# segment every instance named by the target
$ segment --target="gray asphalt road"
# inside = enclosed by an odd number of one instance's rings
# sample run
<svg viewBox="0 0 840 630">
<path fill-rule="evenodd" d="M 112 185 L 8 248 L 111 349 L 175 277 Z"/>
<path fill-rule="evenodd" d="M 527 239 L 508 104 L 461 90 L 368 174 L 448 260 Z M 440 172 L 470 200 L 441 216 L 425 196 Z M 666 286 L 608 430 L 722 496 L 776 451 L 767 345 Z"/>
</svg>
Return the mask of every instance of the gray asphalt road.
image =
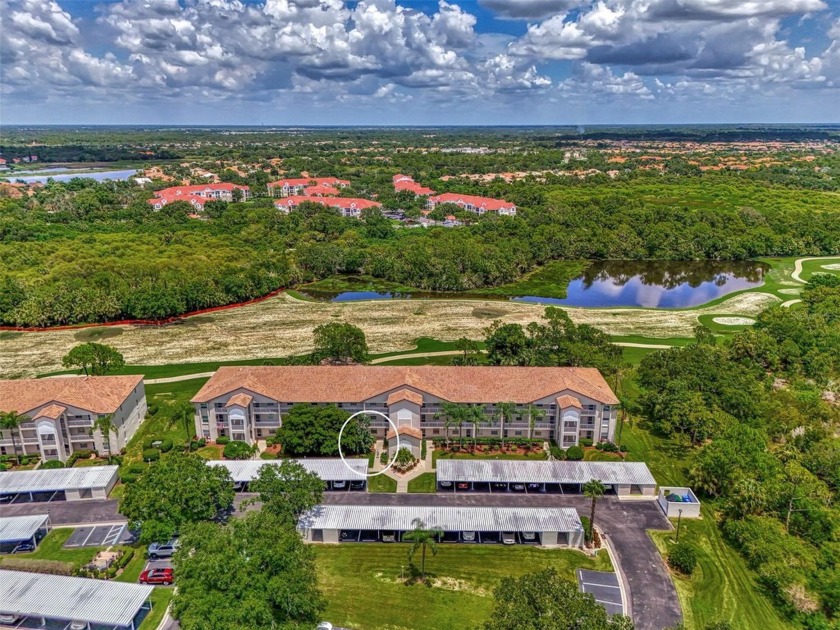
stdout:
<svg viewBox="0 0 840 630">
<path fill-rule="evenodd" d="M 629 612 L 634 619 L 637 630 L 658 630 L 677 625 L 682 619 L 676 592 L 661 557 L 645 530 L 650 529 L 670 529 L 670 524 L 654 501 L 620 501 L 612 496 L 599 500 L 596 522 L 609 538 L 613 546 L 629 591 Z M 569 495 L 460 493 L 456 494 L 375 494 L 358 492 L 354 493 L 325 493 L 324 502 L 334 504 L 398 505 L 574 507 L 581 515 L 588 516 L 590 503 L 585 497 Z M 4 506 L 0 511 L 3 516 L 44 513 L 47 508 L 54 524 L 118 522 L 126 520 L 117 511 L 118 503 L 114 500 L 90 500 L 84 501 Z M 237 495 L 236 506 L 254 495 Z"/>
<path fill-rule="evenodd" d="M 83 500 L 81 501 L 64 501 L 44 503 L 30 503 L 7 505 L 0 507 L 0 516 L 14 516 L 40 514 L 49 514 L 52 523 L 56 525 L 96 523 L 126 522 L 125 517 L 118 513 L 118 500 Z"/>
</svg>

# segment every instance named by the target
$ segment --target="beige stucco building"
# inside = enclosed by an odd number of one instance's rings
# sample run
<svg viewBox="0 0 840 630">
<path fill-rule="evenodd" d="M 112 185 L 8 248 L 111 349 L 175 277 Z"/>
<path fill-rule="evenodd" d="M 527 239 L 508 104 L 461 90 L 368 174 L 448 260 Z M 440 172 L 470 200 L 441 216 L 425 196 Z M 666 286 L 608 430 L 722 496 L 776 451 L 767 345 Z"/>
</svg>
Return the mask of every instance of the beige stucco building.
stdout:
<svg viewBox="0 0 840 630">
<path fill-rule="evenodd" d="M 221 367 L 194 397 L 196 434 L 210 440 L 223 436 L 252 443 L 273 434 L 282 423 L 283 415 L 296 403 L 335 405 L 351 413 L 368 409 L 386 415 L 396 427 L 409 427 L 419 432 L 422 439 L 453 437 L 460 431 L 470 438 L 476 429 L 471 423 L 448 427 L 444 407 L 446 403 L 481 406 L 486 420 L 477 427 L 478 437 L 533 438 L 554 442 L 565 449 L 585 438 L 601 441 L 612 440 L 615 432 L 618 400 L 598 370 L 593 368 L 550 367 L 358 366 Z M 394 429 L 383 417 L 370 416 L 370 427 L 379 439 Z M 513 402 L 518 412 L 502 423 L 496 405 L 500 402 Z"/>
<path fill-rule="evenodd" d="M 95 450 L 102 454 L 109 449 L 115 453 L 124 447 L 136 431 L 146 415 L 146 401 L 142 376 L 100 376 L 90 377 L 74 376 L 40 379 L 0 380 L 0 412 L 17 412 L 26 418 L 14 432 L 14 441 L 11 430 L 0 430 L 0 454 L 13 454 L 15 441 L 18 454 L 39 457 L 44 460 L 66 461 L 71 452 L 82 450 Z M 94 426 L 97 419 L 110 414 L 114 429 L 110 434 L 110 444 Z"/>
</svg>

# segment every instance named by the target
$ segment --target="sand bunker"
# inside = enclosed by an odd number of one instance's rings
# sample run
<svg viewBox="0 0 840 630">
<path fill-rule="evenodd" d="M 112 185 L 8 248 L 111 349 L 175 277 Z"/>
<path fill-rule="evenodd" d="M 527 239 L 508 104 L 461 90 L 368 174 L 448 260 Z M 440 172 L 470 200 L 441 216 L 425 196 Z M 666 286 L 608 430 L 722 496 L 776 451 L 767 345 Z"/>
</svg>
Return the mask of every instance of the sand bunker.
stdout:
<svg viewBox="0 0 840 630">
<path fill-rule="evenodd" d="M 750 318 L 742 317 L 714 317 L 712 320 L 713 322 L 721 325 L 730 326 L 748 326 L 754 324 L 754 320 Z"/>
</svg>

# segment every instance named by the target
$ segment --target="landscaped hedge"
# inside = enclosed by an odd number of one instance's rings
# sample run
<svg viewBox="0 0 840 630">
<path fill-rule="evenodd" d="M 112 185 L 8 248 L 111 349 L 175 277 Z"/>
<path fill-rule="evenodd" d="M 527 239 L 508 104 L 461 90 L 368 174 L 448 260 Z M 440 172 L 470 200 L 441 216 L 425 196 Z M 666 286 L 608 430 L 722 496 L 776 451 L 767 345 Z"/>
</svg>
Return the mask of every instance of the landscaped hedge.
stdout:
<svg viewBox="0 0 840 630">
<path fill-rule="evenodd" d="M 42 463 L 39 469 L 43 470 L 54 469 L 60 469 L 65 467 L 65 464 L 59 460 L 49 460 Z"/>
<path fill-rule="evenodd" d="M 681 573 L 688 575 L 692 574 L 697 564 L 697 554 L 694 546 L 686 542 L 679 542 L 670 549 L 667 559 L 670 566 Z"/>
<path fill-rule="evenodd" d="M 31 559 L 8 556 L 4 558 L 2 566 L 5 569 L 56 575 L 72 575 L 77 567 L 73 563 L 69 562 L 49 560 Z"/>
<path fill-rule="evenodd" d="M 224 436 L 220 436 L 216 439 L 216 443 L 220 445 L 225 445 L 229 443 L 231 441 L 229 437 Z"/>
<path fill-rule="evenodd" d="M 161 453 L 159 449 L 153 448 L 143 449 L 143 460 L 149 462 L 159 461 Z"/>
<path fill-rule="evenodd" d="M 252 446 L 243 441 L 230 441 L 225 445 L 223 453 L 226 459 L 241 460 L 249 459 L 255 453 L 255 447 Z"/>
<path fill-rule="evenodd" d="M 173 446 L 173 443 L 171 439 L 165 439 L 161 441 L 159 448 L 162 453 L 166 453 L 172 450 Z"/>
<path fill-rule="evenodd" d="M 584 456 L 584 450 L 579 446 L 570 446 L 566 451 L 566 459 L 572 461 L 578 461 L 583 460 Z"/>
<path fill-rule="evenodd" d="M 190 450 L 195 451 L 206 446 L 206 440 L 202 438 L 197 440 L 191 440 L 190 445 Z"/>
<path fill-rule="evenodd" d="M 504 443 L 506 447 L 511 446 L 525 447 L 542 446 L 544 439 L 531 439 L 518 437 L 516 438 L 505 438 Z M 465 445 L 471 445 L 475 444 L 482 446 L 501 447 L 502 441 L 500 438 L 496 438 L 480 437 L 476 439 L 465 437 L 463 439 Z M 445 437 L 436 437 L 432 439 L 436 448 L 445 448 L 447 441 Z M 458 436 L 450 436 L 449 440 L 450 446 L 458 446 L 460 442 Z"/>
<path fill-rule="evenodd" d="M 157 414 L 159 409 L 159 407 L 156 403 L 152 403 L 147 406 L 147 412 L 149 416 L 153 416 Z"/>
<path fill-rule="evenodd" d="M 580 446 L 585 448 L 593 446 L 593 439 L 589 438 L 581 438 L 579 441 Z"/>
<path fill-rule="evenodd" d="M 560 447 L 555 445 L 549 446 L 549 452 L 553 459 L 560 461 L 566 460 L 566 452 Z"/>
<path fill-rule="evenodd" d="M 95 450 L 80 450 L 72 453 L 67 459 L 66 463 L 66 467 L 70 468 L 80 459 L 88 459 L 92 456 L 99 456 Z"/>
</svg>

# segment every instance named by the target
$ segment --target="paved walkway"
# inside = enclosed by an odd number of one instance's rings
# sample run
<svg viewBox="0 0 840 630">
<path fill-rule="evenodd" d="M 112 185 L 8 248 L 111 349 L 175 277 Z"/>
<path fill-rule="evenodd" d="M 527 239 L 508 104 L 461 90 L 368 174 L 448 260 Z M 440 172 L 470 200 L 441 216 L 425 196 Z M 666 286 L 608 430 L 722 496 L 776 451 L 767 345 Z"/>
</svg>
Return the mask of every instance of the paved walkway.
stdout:
<svg viewBox="0 0 840 630">
<path fill-rule="evenodd" d="M 178 382 L 201 378 L 208 378 L 214 375 L 216 371 L 209 371 L 211 372 L 206 372 L 191 374 L 163 378 L 151 379 L 144 379 L 144 384 L 149 385 L 158 384 L 162 384 Z"/>
</svg>

